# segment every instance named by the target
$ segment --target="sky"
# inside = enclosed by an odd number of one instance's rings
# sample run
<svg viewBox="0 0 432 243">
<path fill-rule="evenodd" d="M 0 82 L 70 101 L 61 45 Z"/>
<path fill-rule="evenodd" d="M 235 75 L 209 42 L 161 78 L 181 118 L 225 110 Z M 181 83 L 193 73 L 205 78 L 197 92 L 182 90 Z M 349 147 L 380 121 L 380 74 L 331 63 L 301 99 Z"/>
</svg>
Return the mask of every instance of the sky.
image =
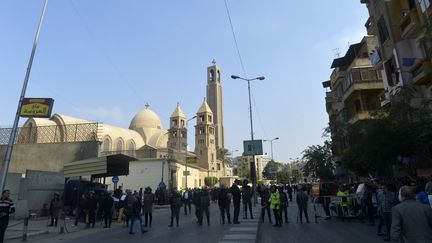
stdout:
<svg viewBox="0 0 432 243">
<path fill-rule="evenodd" d="M 55 100 L 53 112 L 93 121 L 128 128 L 132 118 L 148 104 L 159 116 L 165 128 L 169 126 L 169 118 L 178 102 L 188 119 L 193 117 L 201 105 L 206 94 L 207 68 L 215 60 L 222 70 L 225 140 L 226 148 L 236 156 L 241 155 L 244 140 L 250 140 L 250 130 L 247 82 L 229 78 L 233 75 L 249 78 L 265 76 L 265 81 L 251 81 L 254 139 L 270 140 L 279 137 L 273 143 L 273 156 L 276 161 L 285 162 L 302 157 L 302 151 L 312 145 L 323 144 L 323 131 L 329 122 L 325 107 L 325 90 L 321 83 L 329 79 L 331 72 L 330 65 L 339 52 L 342 57 L 350 45 L 359 42 L 366 33 L 364 25 L 368 17 L 366 6 L 358 0 L 302 1 L 280 0 L 226 0 L 243 66 L 238 55 L 224 0 L 49 0 L 27 88 L 26 97 L 50 97 Z M 43 6 L 44 0 L 3 0 L 0 4 L 0 100 L 1 107 L 0 127 L 12 127 L 37 27 Z M 193 127 L 196 122 L 189 122 L 189 145 L 193 150 L 194 144 Z M 271 156 L 270 142 L 264 142 L 264 152 Z M 20 125 L 26 120 L 21 117 Z"/>
</svg>

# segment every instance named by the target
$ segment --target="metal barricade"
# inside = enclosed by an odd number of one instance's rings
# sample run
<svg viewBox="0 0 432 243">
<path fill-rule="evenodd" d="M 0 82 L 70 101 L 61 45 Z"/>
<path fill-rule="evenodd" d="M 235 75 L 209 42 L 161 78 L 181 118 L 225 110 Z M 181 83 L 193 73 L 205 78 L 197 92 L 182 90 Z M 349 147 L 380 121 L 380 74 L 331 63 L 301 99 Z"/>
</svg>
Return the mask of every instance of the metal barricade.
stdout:
<svg viewBox="0 0 432 243">
<path fill-rule="evenodd" d="M 315 222 L 317 223 L 318 218 L 324 218 L 328 219 L 332 217 L 337 217 L 345 219 L 354 218 L 359 217 L 360 208 L 360 204 L 357 198 L 353 195 L 347 197 L 331 196 L 321 196 L 313 198 L 313 204 L 314 210 Z"/>
</svg>

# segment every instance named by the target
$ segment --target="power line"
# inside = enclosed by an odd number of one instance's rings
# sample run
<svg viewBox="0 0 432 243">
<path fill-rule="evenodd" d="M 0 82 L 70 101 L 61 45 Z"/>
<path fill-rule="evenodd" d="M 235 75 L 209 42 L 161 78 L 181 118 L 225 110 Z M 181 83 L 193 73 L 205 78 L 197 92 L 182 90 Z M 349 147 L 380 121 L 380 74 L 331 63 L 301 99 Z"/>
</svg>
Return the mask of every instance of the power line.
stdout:
<svg viewBox="0 0 432 243">
<path fill-rule="evenodd" d="M 84 26 L 86 30 L 90 35 L 99 50 L 108 63 L 108 64 L 112 66 L 114 70 L 117 74 L 131 90 L 142 102 L 145 102 L 145 100 L 140 94 L 137 90 L 129 81 L 126 77 L 114 63 L 107 53 L 103 48 L 101 44 L 96 37 L 96 36 L 90 27 L 87 23 L 84 18 L 80 13 L 78 9 L 74 4 L 72 0 L 68 0 L 77 15 Z"/>
<path fill-rule="evenodd" d="M 240 52 L 236 36 L 233 26 L 232 21 L 230 14 L 229 8 L 228 7 L 227 0 L 224 0 L 226 10 L 230 25 L 230 26 L 234 41 L 237 52 L 238 57 L 241 65 L 241 67 L 243 71 L 244 76 L 247 77 L 247 76 L 243 62 L 242 57 L 240 53 Z"/>
</svg>

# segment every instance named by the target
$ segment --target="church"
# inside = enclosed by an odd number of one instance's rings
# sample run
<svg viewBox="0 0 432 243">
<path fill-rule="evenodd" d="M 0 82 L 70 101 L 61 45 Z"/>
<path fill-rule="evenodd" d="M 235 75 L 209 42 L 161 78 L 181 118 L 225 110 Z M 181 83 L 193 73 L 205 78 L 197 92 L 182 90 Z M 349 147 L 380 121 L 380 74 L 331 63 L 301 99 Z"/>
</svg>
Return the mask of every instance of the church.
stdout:
<svg viewBox="0 0 432 243">
<path fill-rule="evenodd" d="M 93 166 L 104 157 L 107 162 L 109 156 L 120 155 L 129 158 L 128 174 L 118 174 L 118 185 L 125 189 L 137 190 L 149 186 L 154 190 L 163 183 L 169 189 L 175 187 L 180 188 L 205 186 L 205 177 L 216 177 L 220 183 L 227 184 L 232 182 L 232 165 L 218 155 L 218 151 L 225 149 L 224 140 L 222 86 L 220 67 L 214 62 L 207 69 L 207 88 L 206 96 L 201 105 L 197 110 L 196 115 L 188 120 L 178 103 L 169 119 L 169 128 L 165 129 L 162 124 L 160 117 L 151 108 L 149 103 L 133 117 L 128 128 L 124 128 L 59 114 L 54 114 L 50 119 L 30 118 L 25 122 L 18 135 L 9 171 L 25 174 L 28 169 L 32 170 L 56 172 L 63 172 L 65 178 L 73 178 L 82 175 L 76 172 L 91 162 Z M 194 130 L 195 134 L 195 146 L 194 151 L 188 151 L 188 121 L 196 120 Z M 112 187 L 111 177 L 107 177 L 98 179 Z M 32 155 L 25 155 L 29 151 L 33 151 Z M 93 174 L 87 179 L 94 179 Z M 0 155 L 4 151 L 0 147 Z"/>
</svg>

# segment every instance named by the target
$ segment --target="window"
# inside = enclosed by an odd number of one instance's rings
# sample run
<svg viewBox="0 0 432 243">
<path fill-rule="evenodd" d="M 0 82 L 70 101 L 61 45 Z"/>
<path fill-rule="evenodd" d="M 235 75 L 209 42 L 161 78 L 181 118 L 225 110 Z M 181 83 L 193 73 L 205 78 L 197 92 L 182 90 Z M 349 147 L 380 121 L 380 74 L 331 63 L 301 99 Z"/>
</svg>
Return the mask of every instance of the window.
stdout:
<svg viewBox="0 0 432 243">
<path fill-rule="evenodd" d="M 212 122 L 212 116 L 210 115 L 208 115 L 208 122 Z"/>
<path fill-rule="evenodd" d="M 221 166 L 219 162 L 217 165 L 217 170 L 221 170 Z"/>
<path fill-rule="evenodd" d="M 386 41 L 389 38 L 389 34 L 386 23 L 383 16 L 378 21 L 377 25 L 378 29 L 379 36 L 380 42 L 381 44 Z"/>
<path fill-rule="evenodd" d="M 209 132 L 210 134 L 214 134 L 214 128 L 209 128 Z"/>
<path fill-rule="evenodd" d="M 122 151 L 123 149 L 123 142 L 120 138 L 117 142 L 116 147 L 116 151 Z"/>
<path fill-rule="evenodd" d="M 103 150 L 104 152 L 112 150 L 111 149 L 110 139 L 109 138 L 105 138 L 104 142 L 103 143 Z"/>
<path fill-rule="evenodd" d="M 199 134 L 204 134 L 205 133 L 205 129 L 204 128 L 200 128 L 199 130 Z"/>
<path fill-rule="evenodd" d="M 214 162 L 214 153 L 212 153 L 211 156 L 211 162 Z"/>
<path fill-rule="evenodd" d="M 204 122 L 205 120 L 205 119 L 204 115 L 200 115 L 199 117 L 201 122 Z"/>
<path fill-rule="evenodd" d="M 177 119 L 173 119 L 172 122 L 172 126 L 177 126 L 178 122 L 178 120 Z"/>
<path fill-rule="evenodd" d="M 355 103 L 355 108 L 357 113 L 361 111 L 361 104 L 360 100 L 356 100 Z"/>
<path fill-rule="evenodd" d="M 211 81 L 215 81 L 215 77 L 214 79 L 215 74 L 213 69 L 211 69 L 209 73 L 209 80 Z"/>
<path fill-rule="evenodd" d="M 182 118 L 180 121 L 181 121 L 181 126 L 182 128 L 185 127 L 185 122 Z"/>
<path fill-rule="evenodd" d="M 221 81 L 220 74 L 220 70 L 218 70 L 217 73 L 217 81 L 220 82 Z"/>
</svg>

